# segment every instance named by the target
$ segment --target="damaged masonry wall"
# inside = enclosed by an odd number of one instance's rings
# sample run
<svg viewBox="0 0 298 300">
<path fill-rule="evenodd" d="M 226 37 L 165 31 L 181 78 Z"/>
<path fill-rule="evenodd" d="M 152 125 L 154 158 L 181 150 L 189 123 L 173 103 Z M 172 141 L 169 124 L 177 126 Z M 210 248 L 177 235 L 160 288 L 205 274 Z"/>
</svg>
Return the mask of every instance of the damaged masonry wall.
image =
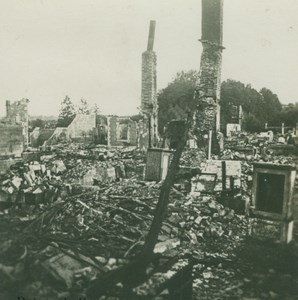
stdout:
<svg viewBox="0 0 298 300">
<path fill-rule="evenodd" d="M 24 99 L 11 103 L 10 101 L 6 100 L 6 117 L 2 120 L 2 124 L 0 126 L 0 156 L 10 156 L 10 155 L 19 157 L 23 151 L 25 145 L 28 145 L 28 107 L 29 99 Z"/>
<path fill-rule="evenodd" d="M 101 116 L 96 122 L 96 115 L 94 114 L 86 115 L 78 114 L 69 126 L 65 128 L 63 127 L 58 127 L 54 129 L 43 129 L 35 128 L 30 135 L 31 145 L 35 147 L 46 145 L 55 144 L 65 140 L 71 140 L 74 142 L 96 141 L 100 144 L 104 144 L 110 146 L 123 146 L 127 145 L 138 146 L 138 133 L 139 129 L 137 123 L 128 117 L 110 116 Z M 101 135 L 106 136 L 103 139 Z M 106 121 L 102 120 L 106 119 Z"/>
<path fill-rule="evenodd" d="M 222 26 L 223 0 L 202 0 L 202 37 L 201 41 L 203 48 L 203 52 L 201 57 L 200 74 L 196 89 L 196 93 L 197 107 L 194 119 L 194 133 L 197 138 L 199 146 L 205 145 L 204 137 L 211 129 L 213 133 L 213 151 L 214 149 L 214 138 L 216 141 L 216 133 L 219 129 L 220 123 L 220 107 L 219 103 L 220 97 L 221 68 L 222 62 Z"/>
<path fill-rule="evenodd" d="M 29 141 L 28 138 L 29 119 L 28 112 L 28 106 L 29 100 L 27 99 L 22 99 L 22 100 L 11 103 L 8 99 L 6 102 L 6 110 L 7 114 L 5 120 L 5 122 L 11 125 L 21 125 L 23 129 L 24 142 L 27 146 Z"/>
<path fill-rule="evenodd" d="M 137 125 L 134 121 L 127 117 L 109 116 L 107 119 L 107 124 L 108 122 L 107 129 L 107 142 L 108 146 L 119 146 L 128 145 L 135 146 L 138 144 L 137 141 L 138 140 Z"/>
<path fill-rule="evenodd" d="M 30 134 L 30 138 L 32 146 L 41 146 L 45 144 L 54 144 L 62 140 L 68 140 L 70 139 L 74 141 L 84 141 L 88 138 L 93 138 L 96 126 L 96 114 L 77 114 L 74 119 L 68 127 L 58 127 L 54 129 L 43 129 L 35 128 L 34 131 Z"/>
<path fill-rule="evenodd" d="M 13 102 L 11 103 L 8 99 L 6 102 L 6 110 L 7 114 L 5 120 L 8 124 L 15 125 L 21 125 L 23 129 L 24 141 L 25 145 L 28 145 L 29 140 L 28 139 L 29 118 L 28 115 L 28 106 L 29 100 L 27 99 L 21 99 L 23 100 Z"/>
<path fill-rule="evenodd" d="M 90 136 L 94 130 L 96 126 L 96 115 L 94 114 L 77 114 L 74 119 L 68 127 L 67 133 L 70 138 L 79 138 L 85 136 Z"/>
</svg>

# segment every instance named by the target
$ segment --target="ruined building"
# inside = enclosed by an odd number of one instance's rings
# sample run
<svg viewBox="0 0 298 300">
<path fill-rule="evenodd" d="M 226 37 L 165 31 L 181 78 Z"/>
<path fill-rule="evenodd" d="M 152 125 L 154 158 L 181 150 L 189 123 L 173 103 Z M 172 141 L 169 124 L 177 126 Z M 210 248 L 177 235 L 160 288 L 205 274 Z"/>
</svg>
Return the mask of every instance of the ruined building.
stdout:
<svg viewBox="0 0 298 300">
<path fill-rule="evenodd" d="M 142 53 L 142 79 L 141 102 L 141 110 L 145 118 L 145 123 L 143 127 L 140 131 L 140 139 L 148 139 L 148 146 L 156 146 L 158 140 L 157 111 L 158 113 L 157 94 L 157 83 L 156 66 L 157 60 L 156 53 L 153 51 L 154 41 L 156 21 L 150 21 L 149 35 L 148 39 L 147 50 Z"/>
<path fill-rule="evenodd" d="M 108 126 L 107 139 L 107 145 L 110 146 L 136 146 L 137 144 L 137 123 L 129 118 L 130 117 L 108 116 L 107 119 Z"/>
<path fill-rule="evenodd" d="M 202 147 L 206 145 L 206 135 L 212 130 L 212 150 L 216 152 L 217 144 L 216 136 L 220 126 L 220 95 L 221 75 L 222 55 L 223 45 L 222 47 L 223 33 L 223 0 L 202 0 L 202 36 L 201 41 L 203 48 L 201 59 L 200 72 L 199 80 L 196 87 L 196 104 L 197 106 L 194 121 L 194 133 L 197 138 L 198 146 Z"/>
<path fill-rule="evenodd" d="M 44 129 L 36 128 L 31 132 L 30 137 L 31 144 L 33 147 L 37 147 L 57 144 L 60 142 L 76 142 L 80 143 L 85 142 L 90 142 L 103 145 L 112 146 L 137 146 L 137 123 L 129 117 L 111 116 L 107 116 L 92 114 L 77 114 L 72 122 L 66 127 L 57 127 L 54 129 Z"/>
<path fill-rule="evenodd" d="M 30 140 L 33 147 L 43 146 L 53 144 L 64 141 L 80 142 L 93 141 L 96 133 L 95 131 L 96 127 L 96 114 L 76 114 L 76 115 L 72 122 L 66 127 L 57 127 L 54 129 L 45 129 L 35 128 L 30 135 Z"/>
<path fill-rule="evenodd" d="M 156 21 L 150 21 L 149 35 L 148 39 L 147 50 L 142 53 L 142 78 L 141 101 L 141 111 L 144 119 L 137 122 L 130 117 L 114 116 L 96 116 L 92 114 L 88 115 L 83 115 L 77 114 L 74 119 L 68 127 L 58 127 L 55 129 L 41 129 L 37 128 L 30 134 L 31 144 L 34 147 L 58 143 L 62 141 L 70 141 L 75 142 L 90 141 L 109 146 L 139 146 L 141 150 L 147 150 L 148 147 L 156 147 L 158 140 L 158 130 L 157 117 L 158 107 L 157 100 L 156 65 L 156 54 L 153 50 Z"/>
<path fill-rule="evenodd" d="M 28 146 L 28 130 L 29 126 L 28 121 L 29 121 L 28 114 L 28 107 L 29 99 L 23 99 L 12 103 L 8 99 L 6 102 L 6 117 L 2 121 L 0 125 L 0 137 L 1 135 L 0 144 L 0 156 L 20 156 L 24 149 L 24 148 Z"/>
<path fill-rule="evenodd" d="M 21 125 L 23 129 L 24 141 L 24 142 L 27 147 L 28 143 L 28 131 L 29 125 L 28 106 L 29 100 L 27 99 L 22 99 L 22 100 L 11 103 L 8 99 L 6 102 L 6 121 L 8 124 L 17 125 Z"/>
</svg>

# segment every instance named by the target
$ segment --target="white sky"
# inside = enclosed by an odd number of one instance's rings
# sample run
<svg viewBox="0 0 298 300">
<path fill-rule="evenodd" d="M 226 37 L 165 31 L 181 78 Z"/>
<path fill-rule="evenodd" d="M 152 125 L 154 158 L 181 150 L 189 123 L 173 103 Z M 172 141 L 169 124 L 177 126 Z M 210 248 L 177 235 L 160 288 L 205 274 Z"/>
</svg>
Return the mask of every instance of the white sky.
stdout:
<svg viewBox="0 0 298 300">
<path fill-rule="evenodd" d="M 60 103 L 67 93 L 76 104 L 82 96 L 92 103 L 96 102 L 103 113 L 125 115 L 136 113 L 140 104 L 141 84 L 141 53 L 146 50 L 150 19 L 156 20 L 155 49 L 158 61 L 157 71 L 158 89 L 164 88 L 172 79 L 177 72 L 182 70 L 199 69 L 201 46 L 197 40 L 201 37 L 201 0 L 4 0 L 0 0 L 0 115 L 5 115 L 5 100 L 19 100 L 26 97 L 30 100 L 29 113 L 33 115 L 57 115 Z M 252 84 L 257 89 L 267 87 L 277 94 L 283 103 L 298 101 L 298 0 L 224 0 L 224 46 L 222 80 L 229 78 Z"/>
</svg>

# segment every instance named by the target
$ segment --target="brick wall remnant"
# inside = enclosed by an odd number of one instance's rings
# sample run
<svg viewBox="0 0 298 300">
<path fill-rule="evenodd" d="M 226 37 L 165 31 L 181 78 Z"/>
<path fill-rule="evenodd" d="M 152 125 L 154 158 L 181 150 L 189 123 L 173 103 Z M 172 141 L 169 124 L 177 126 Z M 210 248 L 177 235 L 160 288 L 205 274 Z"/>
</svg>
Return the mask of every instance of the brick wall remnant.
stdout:
<svg viewBox="0 0 298 300">
<path fill-rule="evenodd" d="M 63 141 L 82 142 L 90 142 L 95 140 L 96 132 L 96 114 L 77 114 L 73 120 L 68 127 L 57 127 L 54 129 L 36 129 L 30 134 L 32 146 L 43 146 L 56 144 Z"/>
<path fill-rule="evenodd" d="M 220 90 L 221 76 L 222 54 L 223 47 L 222 44 L 222 28 L 223 0 L 202 0 L 202 37 L 201 41 L 203 48 L 201 59 L 199 80 L 197 81 L 195 96 L 197 105 L 194 120 L 194 126 L 193 131 L 197 138 L 198 146 L 202 147 L 206 146 L 206 141 L 205 137 L 211 129 L 213 133 L 212 150 L 214 153 L 218 148 L 218 144 L 216 138 L 220 125 Z"/>
<path fill-rule="evenodd" d="M 95 142 L 96 144 L 107 145 L 108 132 L 107 117 L 103 115 L 97 115 L 96 118 L 96 129 Z"/>
<path fill-rule="evenodd" d="M 29 123 L 28 110 L 28 106 L 29 100 L 27 99 L 23 99 L 19 101 L 12 102 L 8 100 L 6 102 L 6 116 L 4 120 L 5 123 L 11 125 L 21 125 L 23 129 L 24 140 L 24 144 L 28 147 L 29 139 Z"/>
<path fill-rule="evenodd" d="M 73 139 L 80 138 L 87 136 L 91 136 L 96 127 L 96 115 L 94 114 L 76 114 L 75 118 L 74 119 L 68 127 L 68 130 L 67 130 L 69 137 Z"/>
<path fill-rule="evenodd" d="M 107 134 L 108 146 L 125 146 L 123 145 L 137 146 L 138 139 L 137 124 L 136 122 L 127 117 L 110 116 L 109 115 L 107 125 L 108 129 L 107 130 Z"/>
<path fill-rule="evenodd" d="M 13 102 L 11 103 L 8 99 L 6 102 L 6 117 L 2 120 L 2 124 L 0 124 L 0 156 L 13 156 L 20 157 L 24 149 L 24 146 L 28 146 L 28 127 L 29 129 L 28 120 L 29 122 L 28 113 L 28 107 L 29 99 L 21 99 L 23 100 Z"/>
</svg>

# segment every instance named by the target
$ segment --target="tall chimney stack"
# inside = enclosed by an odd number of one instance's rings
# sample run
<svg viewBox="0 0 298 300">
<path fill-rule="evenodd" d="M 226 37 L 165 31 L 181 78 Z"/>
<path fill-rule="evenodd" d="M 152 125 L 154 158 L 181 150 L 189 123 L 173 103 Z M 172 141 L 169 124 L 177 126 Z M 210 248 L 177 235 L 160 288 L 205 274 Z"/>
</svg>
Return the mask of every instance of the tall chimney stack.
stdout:
<svg viewBox="0 0 298 300">
<path fill-rule="evenodd" d="M 158 136 L 158 132 L 157 115 L 158 111 L 157 96 L 157 76 L 156 72 L 157 58 L 156 54 L 153 50 L 155 33 L 156 21 L 151 20 L 150 23 L 148 41 L 147 46 L 147 50 L 142 53 L 142 79 L 141 102 L 141 109 L 143 113 L 146 117 L 148 122 L 147 123 L 148 143 L 149 147 L 157 144 Z"/>
<path fill-rule="evenodd" d="M 202 0 L 202 41 L 208 41 L 208 42 L 218 46 L 222 46 L 223 34 L 223 0 Z"/>
<path fill-rule="evenodd" d="M 153 51 L 154 42 L 155 32 L 156 21 L 152 20 L 150 22 L 149 34 L 148 38 L 147 51 Z"/>
<path fill-rule="evenodd" d="M 218 153 L 220 148 L 217 138 L 219 136 L 220 126 L 220 96 L 221 76 L 223 41 L 223 0 L 202 0 L 202 35 L 201 42 L 203 47 L 203 51 L 201 57 L 200 72 L 199 79 L 196 86 L 196 93 L 197 109 L 195 113 L 193 133 L 196 135 L 198 146 L 204 148 L 206 145 L 206 141 L 205 136 L 212 136 L 212 153 Z"/>
</svg>

